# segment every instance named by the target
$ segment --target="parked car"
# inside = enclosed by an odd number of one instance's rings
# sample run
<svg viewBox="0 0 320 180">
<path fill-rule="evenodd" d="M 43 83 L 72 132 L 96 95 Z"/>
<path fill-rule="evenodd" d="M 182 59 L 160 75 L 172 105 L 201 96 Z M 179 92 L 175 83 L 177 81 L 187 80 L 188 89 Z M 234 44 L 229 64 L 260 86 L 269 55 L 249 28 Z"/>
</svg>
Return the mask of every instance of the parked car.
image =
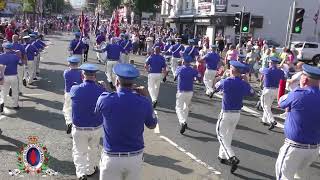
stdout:
<svg viewBox="0 0 320 180">
<path fill-rule="evenodd" d="M 291 47 L 294 47 L 298 52 L 298 57 L 297 55 L 298 60 L 309 62 L 313 62 L 316 65 L 320 64 L 320 43 L 315 42 L 299 41 L 295 41 L 291 43 Z"/>
<path fill-rule="evenodd" d="M 280 47 L 280 44 L 272 40 L 266 40 L 268 45 L 268 46 L 279 47 Z"/>
</svg>

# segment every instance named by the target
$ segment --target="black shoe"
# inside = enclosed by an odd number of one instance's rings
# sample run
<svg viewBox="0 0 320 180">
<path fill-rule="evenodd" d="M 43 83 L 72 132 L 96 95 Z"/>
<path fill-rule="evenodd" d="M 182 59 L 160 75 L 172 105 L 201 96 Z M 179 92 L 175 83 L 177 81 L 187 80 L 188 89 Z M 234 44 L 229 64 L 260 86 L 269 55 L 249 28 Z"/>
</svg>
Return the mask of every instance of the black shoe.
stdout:
<svg viewBox="0 0 320 180">
<path fill-rule="evenodd" d="M 157 101 L 153 101 L 155 102 L 152 102 L 153 106 L 154 110 L 155 109 L 157 105 Z"/>
<path fill-rule="evenodd" d="M 39 76 L 40 74 L 41 73 L 37 72 L 36 75 Z"/>
<path fill-rule="evenodd" d="M 2 130 L 0 128 L 0 136 L 2 134 Z"/>
<path fill-rule="evenodd" d="M 277 125 L 277 122 L 275 121 L 271 123 L 268 129 L 269 130 L 271 130 L 275 128 L 275 125 Z"/>
<path fill-rule="evenodd" d="M 181 126 L 180 133 L 183 134 L 187 128 L 187 123 L 183 123 Z"/>
<path fill-rule="evenodd" d="M 220 163 L 223 164 L 228 164 L 228 160 L 226 159 L 224 159 L 218 156 L 219 157 L 217 157 Z"/>
<path fill-rule="evenodd" d="M 13 107 L 13 109 L 18 110 L 21 108 L 18 106 L 15 107 Z"/>
<path fill-rule="evenodd" d="M 0 112 L 1 114 L 4 110 L 4 103 L 0 104 Z"/>
<path fill-rule="evenodd" d="M 232 165 L 237 165 L 241 162 L 240 161 L 236 156 L 234 156 L 229 159 L 229 163 Z"/>
<path fill-rule="evenodd" d="M 163 82 L 165 83 L 167 79 L 166 76 L 163 78 Z"/>
<path fill-rule="evenodd" d="M 212 99 L 214 94 L 212 91 L 209 95 L 209 98 Z"/>
<path fill-rule="evenodd" d="M 27 83 L 26 79 L 23 79 L 23 84 L 26 88 L 27 85 Z"/>
<path fill-rule="evenodd" d="M 232 165 L 230 170 L 231 174 L 235 174 L 233 173 L 237 170 L 238 166 L 239 165 Z"/>
<path fill-rule="evenodd" d="M 80 177 L 79 180 L 87 180 L 87 176 L 85 175 L 84 175 Z"/>
<path fill-rule="evenodd" d="M 174 76 L 174 81 L 178 80 L 177 79 L 177 76 Z"/>
<path fill-rule="evenodd" d="M 22 96 L 23 95 L 22 92 L 19 92 L 19 95 Z"/>
<path fill-rule="evenodd" d="M 269 126 L 269 124 L 264 122 L 260 122 L 263 124 L 261 125 L 268 126 Z"/>
<path fill-rule="evenodd" d="M 36 77 L 32 79 L 34 80 L 39 80 L 36 78 Z"/>
<path fill-rule="evenodd" d="M 98 167 L 96 165 L 94 168 L 94 172 L 92 174 L 88 174 L 87 177 L 90 177 L 95 175 L 98 171 Z"/>
<path fill-rule="evenodd" d="M 12 97 L 12 88 L 10 88 L 9 91 L 9 96 Z"/>
<path fill-rule="evenodd" d="M 69 134 L 71 133 L 72 128 L 72 124 L 67 124 L 67 128 L 66 133 Z"/>
</svg>

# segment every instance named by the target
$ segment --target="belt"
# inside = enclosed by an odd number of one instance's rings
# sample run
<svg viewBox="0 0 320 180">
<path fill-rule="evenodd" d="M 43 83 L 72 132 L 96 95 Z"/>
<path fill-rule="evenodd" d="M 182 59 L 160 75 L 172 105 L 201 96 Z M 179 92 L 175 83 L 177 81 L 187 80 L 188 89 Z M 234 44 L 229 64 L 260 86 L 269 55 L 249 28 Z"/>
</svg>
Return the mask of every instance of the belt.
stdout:
<svg viewBox="0 0 320 180">
<path fill-rule="evenodd" d="M 74 128 L 78 130 L 79 130 L 83 131 L 81 130 L 88 131 L 93 131 L 98 129 L 102 127 L 102 125 L 95 127 L 78 127 L 74 125 L 73 126 Z"/>
<path fill-rule="evenodd" d="M 109 59 L 106 61 L 118 61 L 120 60 L 113 59 Z"/>
<path fill-rule="evenodd" d="M 296 148 L 307 149 L 317 149 L 320 145 L 320 144 L 304 144 L 298 143 L 289 139 L 286 138 L 285 141 L 285 143 L 291 146 Z"/>
<path fill-rule="evenodd" d="M 240 113 L 242 111 L 240 110 L 223 110 L 224 113 Z"/>
<path fill-rule="evenodd" d="M 136 156 L 142 153 L 143 153 L 143 149 L 141 149 L 141 150 L 129 152 L 112 152 L 104 151 L 105 155 L 106 154 L 110 157 L 131 157 Z"/>
</svg>

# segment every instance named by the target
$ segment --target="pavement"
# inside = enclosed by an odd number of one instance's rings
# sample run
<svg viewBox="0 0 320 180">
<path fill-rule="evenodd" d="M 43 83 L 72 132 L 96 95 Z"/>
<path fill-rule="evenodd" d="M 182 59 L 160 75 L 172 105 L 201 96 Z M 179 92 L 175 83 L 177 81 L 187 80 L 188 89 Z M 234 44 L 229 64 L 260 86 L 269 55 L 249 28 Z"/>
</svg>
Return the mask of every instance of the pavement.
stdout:
<svg viewBox="0 0 320 180">
<path fill-rule="evenodd" d="M 216 134 L 216 122 L 221 109 L 221 95 L 217 94 L 214 98 L 210 99 L 204 95 L 204 86 L 196 83 L 192 100 L 192 105 L 188 120 L 188 128 L 184 135 L 180 135 L 178 121 L 175 110 L 176 83 L 170 75 L 168 81 L 161 84 L 158 107 L 156 109 L 159 119 L 159 127 L 155 130 L 145 130 L 145 148 L 143 174 L 145 180 L 203 180 L 207 179 L 254 180 L 264 180 L 275 179 L 275 173 L 274 168 L 278 152 L 284 141 L 283 128 L 284 119 L 276 118 L 279 123 L 278 127 L 271 131 L 261 124 L 262 112 L 255 110 L 254 106 L 259 99 L 257 96 L 244 99 L 244 107 L 234 135 L 232 145 L 236 154 L 240 160 L 239 168 L 235 174 L 230 174 L 230 167 L 219 164 L 217 158 L 219 146 Z M 59 176 L 50 179 L 75 179 L 75 171 L 71 153 L 71 137 L 65 134 L 65 122 L 61 111 L 63 104 L 63 70 L 66 69 L 67 46 L 72 37 L 67 35 L 48 35 L 48 42 L 51 46 L 43 56 L 41 67 L 41 80 L 35 82 L 33 87 L 25 88 L 21 103 L 22 108 L 18 113 L 9 108 L 6 113 L 0 117 L 0 126 L 3 132 L 0 138 L 0 157 L 3 162 L 0 167 L 0 180 L 9 179 L 8 170 L 17 168 L 15 154 L 18 148 L 27 142 L 26 136 L 37 135 L 41 142 L 47 146 L 50 153 L 51 159 L 49 167 L 59 172 Z M 140 70 L 142 74 L 137 83 L 141 85 L 147 85 L 146 73 L 143 69 L 144 56 L 130 56 L 135 60 L 135 64 Z M 307 180 L 319 180 L 320 174 L 320 163 L 319 159 L 307 169 Z M 104 67 L 99 65 L 101 72 L 98 73 L 98 79 L 107 81 L 103 72 Z M 89 62 L 96 63 L 95 54 L 91 52 L 89 56 Z M 272 111 L 278 115 L 283 112 L 275 106 Z M 252 83 L 253 87 L 257 87 L 256 83 Z M 97 175 L 90 179 L 98 179 Z M 25 177 L 15 179 L 27 179 Z"/>
<path fill-rule="evenodd" d="M 0 157 L 1 161 L 0 170 L 0 180 L 17 179 L 65 179 L 67 180 L 76 179 L 71 149 L 72 149 L 72 140 L 71 136 L 65 133 L 65 121 L 62 113 L 64 88 L 63 79 L 63 72 L 67 67 L 66 58 L 68 55 L 67 49 L 69 40 L 73 37 L 65 34 L 55 34 L 47 37 L 47 43 L 51 45 L 42 56 L 41 67 L 41 78 L 32 85 L 23 89 L 23 96 L 20 97 L 20 102 L 21 110 L 16 111 L 11 108 L 11 103 L 6 104 L 5 113 L 0 116 L 0 125 L 2 132 L 0 136 Z M 143 180 L 217 180 L 221 178 L 216 171 L 187 152 L 182 152 L 182 148 L 178 146 L 174 146 L 172 142 L 153 130 L 146 130 L 144 135 L 146 148 L 144 153 L 143 176 Z M 9 170 L 17 169 L 17 159 L 16 154 L 23 145 L 28 143 L 27 138 L 29 135 L 39 136 L 39 142 L 45 144 L 50 154 L 49 168 L 58 172 L 58 176 L 48 177 L 31 177 L 26 175 L 13 177 L 9 177 Z M 107 81 L 103 72 L 104 67 L 99 64 L 100 71 L 97 79 Z M 96 63 L 95 58 L 95 54 L 91 52 L 89 56 L 89 61 Z M 99 179 L 98 174 L 88 179 Z M 141 82 L 145 81 L 145 77 L 142 77 Z"/>
</svg>

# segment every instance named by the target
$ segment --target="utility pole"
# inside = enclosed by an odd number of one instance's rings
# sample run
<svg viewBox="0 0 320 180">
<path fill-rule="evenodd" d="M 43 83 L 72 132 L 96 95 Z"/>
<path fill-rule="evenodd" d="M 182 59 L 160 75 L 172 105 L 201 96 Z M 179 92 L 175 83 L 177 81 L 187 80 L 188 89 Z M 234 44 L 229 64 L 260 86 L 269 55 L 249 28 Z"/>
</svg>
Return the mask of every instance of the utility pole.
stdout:
<svg viewBox="0 0 320 180">
<path fill-rule="evenodd" d="M 292 30 L 293 26 L 294 16 L 296 5 L 296 0 L 294 0 L 292 8 L 291 19 L 291 23 L 290 27 L 291 27 L 289 32 L 291 33 L 289 33 L 288 46 L 286 46 L 290 49 L 291 48 L 292 34 Z"/>
<path fill-rule="evenodd" d="M 241 30 L 243 23 L 243 15 L 245 11 L 245 7 L 243 6 L 241 15 L 241 19 L 240 30 L 239 38 L 239 42 L 240 48 L 242 44 L 241 45 L 242 33 L 241 31 L 243 30 Z"/>
<path fill-rule="evenodd" d="M 292 22 L 291 18 L 292 19 L 291 15 L 292 17 L 292 6 L 290 6 L 288 18 L 287 27 L 286 39 L 285 43 L 285 47 L 288 47 L 289 43 L 288 44 L 289 39 L 289 35 L 291 30 L 291 20 Z"/>
</svg>

